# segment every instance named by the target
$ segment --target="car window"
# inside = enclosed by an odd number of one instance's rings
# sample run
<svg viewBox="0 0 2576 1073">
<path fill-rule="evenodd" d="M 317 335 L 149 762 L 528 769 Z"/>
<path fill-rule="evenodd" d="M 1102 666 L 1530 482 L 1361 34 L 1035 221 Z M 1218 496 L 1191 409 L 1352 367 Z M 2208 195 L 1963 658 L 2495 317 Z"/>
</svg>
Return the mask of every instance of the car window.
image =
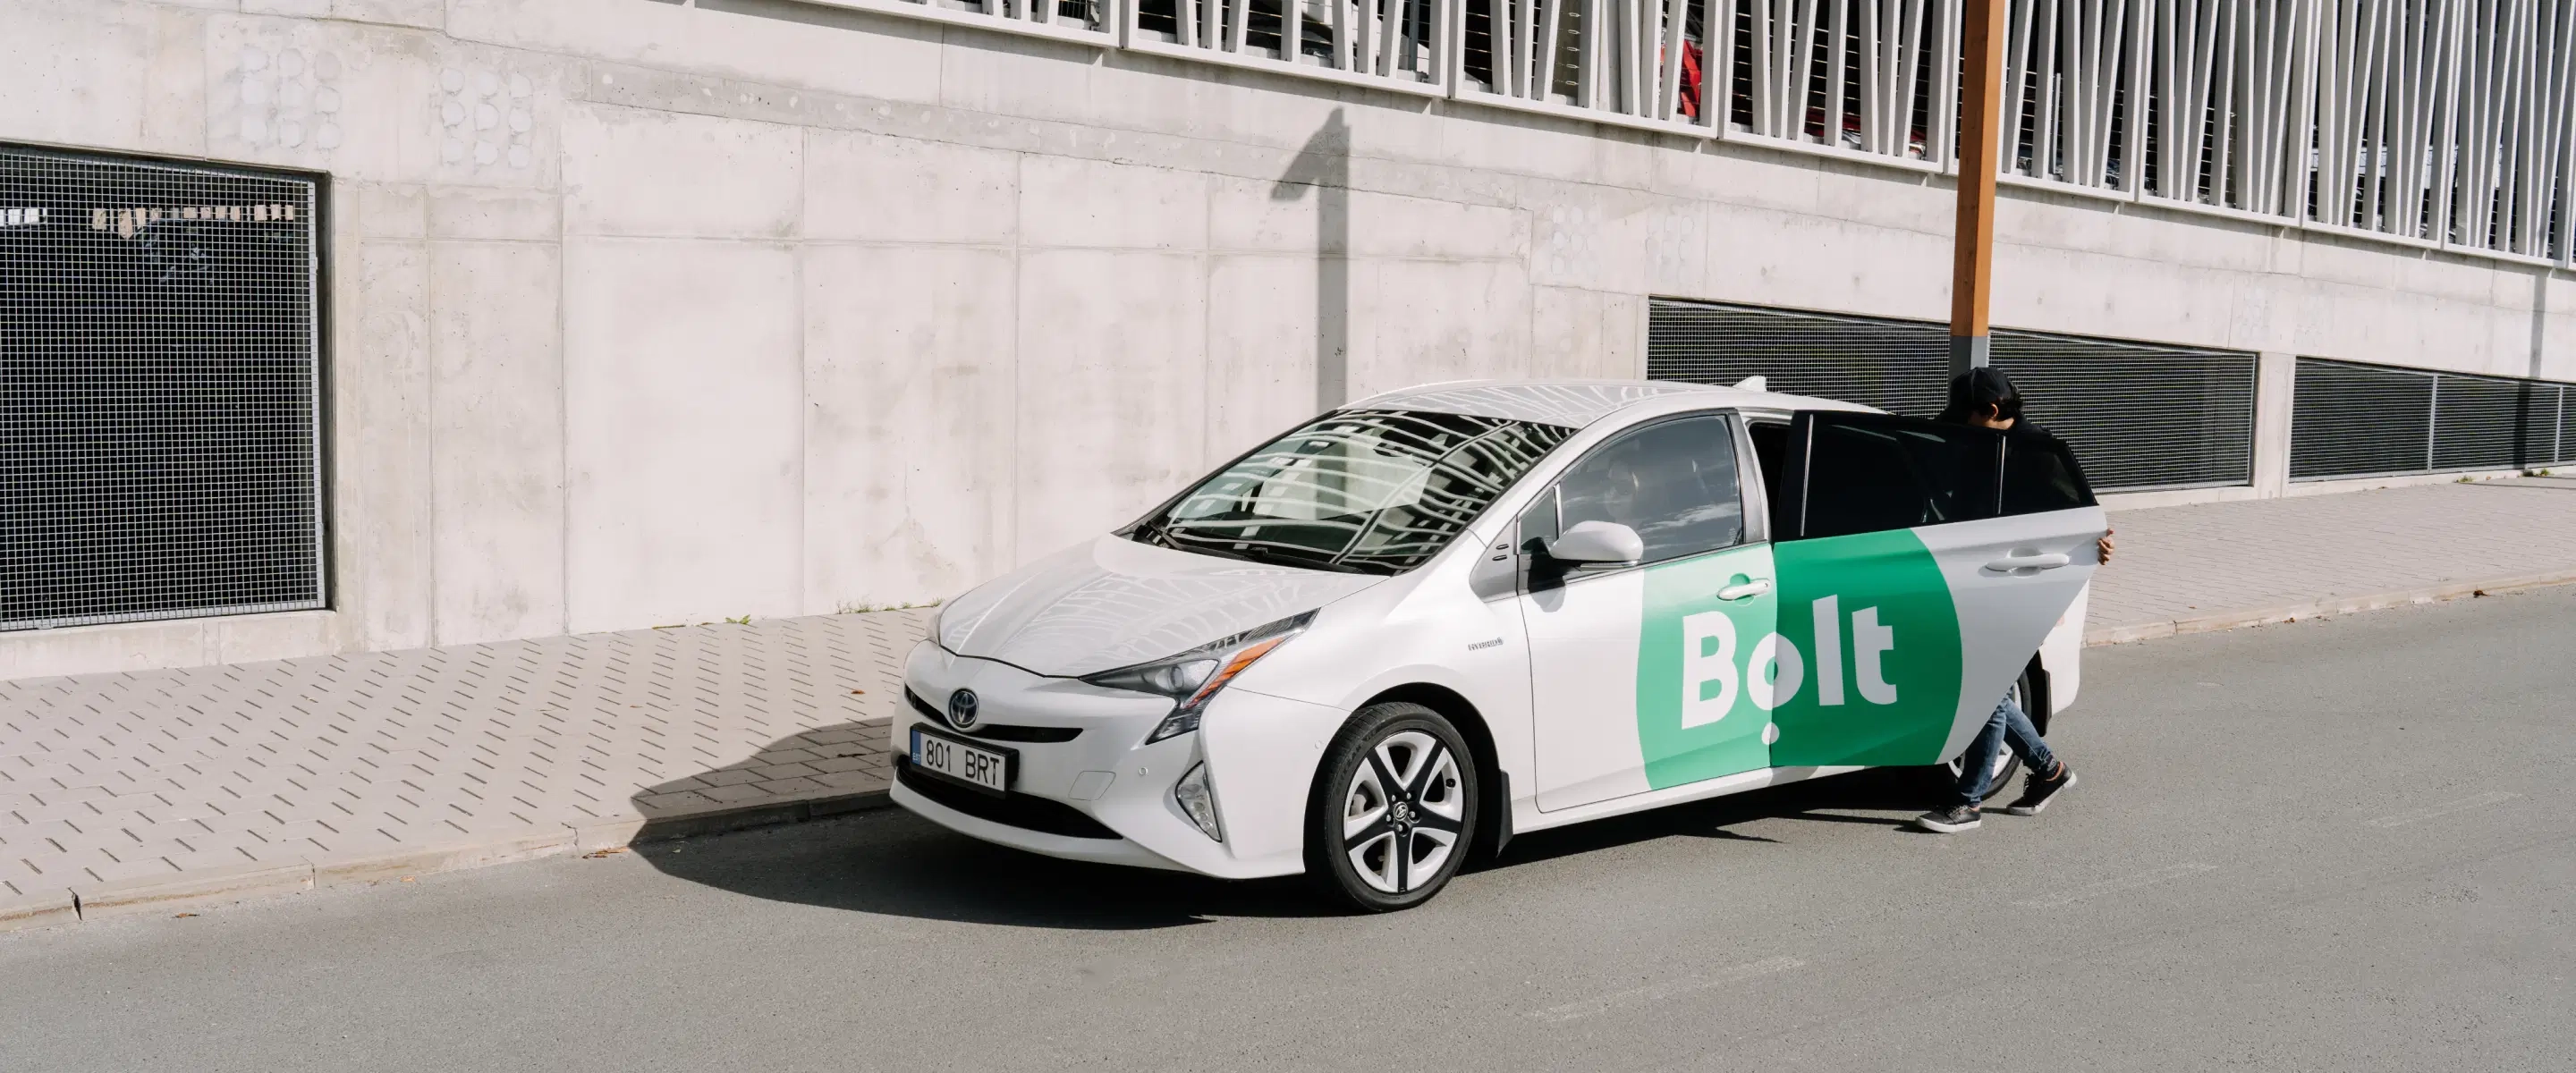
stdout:
<svg viewBox="0 0 2576 1073">
<path fill-rule="evenodd" d="M 1556 484 L 1557 518 L 1561 528 L 1593 520 L 1625 524 L 1640 534 L 1646 551 L 1643 562 L 1657 562 L 1731 546 L 1743 541 L 1744 521 L 1734 436 L 1727 416 L 1707 415 L 1660 422 L 1628 432 L 1593 450 L 1562 476 Z"/>
<path fill-rule="evenodd" d="M 2003 514 L 2014 515 L 2046 512 L 2096 505 L 2070 447 L 2054 437 L 2010 432 L 2006 435 L 2001 497 Z"/>
<path fill-rule="evenodd" d="M 1404 411 L 1343 411 L 1326 415 L 1231 464 L 1129 531 L 1132 539 L 1182 550 L 1288 566 L 1389 575 L 1418 566 L 1436 554 L 1544 456 L 1573 434 L 1567 427 L 1476 416 Z"/>
<path fill-rule="evenodd" d="M 1766 490 L 1771 519 L 1786 518 L 1791 498 L 1784 465 L 1791 426 L 1787 422 L 1755 420 L 1748 424 L 1747 432 L 1753 446 Z"/>
<path fill-rule="evenodd" d="M 1977 427 L 1875 415 L 1821 414 L 1814 417 L 1804 476 L 1803 539 L 1840 536 L 1994 517 L 1997 513 L 1997 484 L 2001 458 L 2001 433 Z"/>
</svg>

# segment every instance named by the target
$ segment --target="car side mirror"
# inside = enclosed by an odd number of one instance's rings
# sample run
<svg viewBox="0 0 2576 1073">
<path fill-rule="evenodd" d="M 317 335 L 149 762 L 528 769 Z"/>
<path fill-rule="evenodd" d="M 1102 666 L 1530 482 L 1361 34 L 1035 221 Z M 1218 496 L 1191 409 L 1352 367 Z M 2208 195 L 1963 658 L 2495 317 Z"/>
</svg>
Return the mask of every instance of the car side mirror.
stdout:
<svg viewBox="0 0 2576 1073">
<path fill-rule="evenodd" d="M 1634 529 L 1623 524 L 1596 520 L 1578 522 L 1545 546 L 1546 553 L 1551 558 L 1565 562 L 1615 564 L 1633 563 L 1642 559 L 1645 551 L 1642 539 Z"/>
</svg>

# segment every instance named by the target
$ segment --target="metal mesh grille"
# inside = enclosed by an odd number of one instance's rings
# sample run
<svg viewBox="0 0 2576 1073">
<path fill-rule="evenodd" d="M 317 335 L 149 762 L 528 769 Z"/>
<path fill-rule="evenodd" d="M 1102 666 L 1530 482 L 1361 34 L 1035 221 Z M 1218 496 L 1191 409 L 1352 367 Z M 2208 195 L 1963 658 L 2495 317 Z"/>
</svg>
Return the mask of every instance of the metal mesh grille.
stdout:
<svg viewBox="0 0 2576 1073">
<path fill-rule="evenodd" d="M 2357 365 L 2303 358 L 2297 362 L 2293 406 L 2290 476 L 2294 479 L 2413 472 L 2428 470 L 2434 399 L 2434 376 L 2417 371 Z"/>
<path fill-rule="evenodd" d="M 2250 354 L 2131 344 L 2086 338 L 2000 330 L 1994 333 L 1992 364 L 2012 378 L 2027 400 L 2027 416 L 2064 438 L 2076 451 L 2090 483 L 2100 490 L 2248 484 L 2251 480 L 2257 358 Z"/>
<path fill-rule="evenodd" d="M 2507 469 L 2563 461 L 2576 446 L 2566 442 L 2565 385 L 2551 381 L 2463 375 L 2304 358 L 2298 361 L 2292 428 L 2291 477 L 2297 479 L 2359 477 L 2456 470 Z"/>
<path fill-rule="evenodd" d="M 2439 390 L 2433 458 L 2433 469 L 2501 469 L 2547 459 L 2554 446 L 2555 386 L 2547 386 L 2551 412 L 2542 415 L 2534 401 L 2545 385 L 2524 381 L 2442 376 Z"/>
<path fill-rule="evenodd" d="M 1650 308 L 1648 369 L 1649 379 L 1727 385 L 1755 375 L 1765 376 L 1772 391 L 1839 399 L 1911 416 L 1930 416 L 1944 407 L 1949 345 L 1945 328 L 1923 322 L 1658 300 Z"/>
<path fill-rule="evenodd" d="M 0 630 L 322 606 L 315 183 L 301 178 L 0 146 Z"/>
<path fill-rule="evenodd" d="M 2562 385 L 2560 389 L 2557 443 L 2552 462 L 2563 463 L 2576 463 L 2576 386 Z"/>
<path fill-rule="evenodd" d="M 2029 417 L 2063 436 L 2077 451 L 2095 488 L 2104 491 L 2237 484 L 2250 482 L 2256 358 L 2251 354 L 2132 343 L 1998 329 L 1992 359 L 2031 398 Z M 1658 300 L 1650 315 L 1648 370 L 1653 379 L 1722 384 L 1761 374 L 1775 391 L 1842 399 L 1912 416 L 1932 416 L 1944 406 L 1950 344 L 1946 324 Z"/>
</svg>

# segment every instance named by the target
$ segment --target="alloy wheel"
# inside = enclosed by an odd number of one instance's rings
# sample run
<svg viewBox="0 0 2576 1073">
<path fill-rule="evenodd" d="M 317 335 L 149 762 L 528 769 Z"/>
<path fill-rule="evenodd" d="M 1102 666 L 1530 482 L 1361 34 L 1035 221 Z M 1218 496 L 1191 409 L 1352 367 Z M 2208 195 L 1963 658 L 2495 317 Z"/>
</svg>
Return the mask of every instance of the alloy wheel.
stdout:
<svg viewBox="0 0 2576 1073">
<path fill-rule="evenodd" d="M 1402 895 L 1441 872 L 1463 839 L 1466 801 L 1455 753 L 1429 733 L 1410 729 L 1391 734 L 1375 743 L 1353 773 L 1342 797 L 1342 849 L 1362 881 L 1383 894 Z"/>
</svg>

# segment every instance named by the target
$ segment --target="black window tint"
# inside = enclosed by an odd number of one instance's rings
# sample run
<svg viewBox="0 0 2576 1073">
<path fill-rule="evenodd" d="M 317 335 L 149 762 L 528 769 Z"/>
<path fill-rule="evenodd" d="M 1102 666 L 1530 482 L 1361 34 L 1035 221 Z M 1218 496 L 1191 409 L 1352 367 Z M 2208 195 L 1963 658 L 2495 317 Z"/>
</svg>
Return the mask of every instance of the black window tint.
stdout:
<svg viewBox="0 0 2576 1073">
<path fill-rule="evenodd" d="M 2096 503 L 2070 448 L 2062 441 L 2043 435 L 2007 434 L 2002 487 L 2002 511 L 2009 515 L 2037 513 L 2090 506 Z"/>
<path fill-rule="evenodd" d="M 1566 528 L 1588 520 L 1615 522 L 1633 528 L 1644 541 L 1646 563 L 1662 561 L 1734 545 L 1743 540 L 1743 514 L 1732 431 L 1725 417 L 1709 416 L 1668 421 L 1633 431 L 1590 453 L 1558 481 L 1559 517 Z"/>
<path fill-rule="evenodd" d="M 1753 422 L 1748 425 L 1748 435 L 1754 447 L 1775 527 L 1779 524 L 1778 520 L 1787 517 L 1790 499 L 1783 461 L 1787 454 L 1790 427 L 1787 423 L 1769 422 Z"/>
<path fill-rule="evenodd" d="M 1815 418 L 1805 476 L 1805 518 L 1800 536 L 1810 538 L 1848 535 L 1995 517 L 2002 434 L 1981 428 L 1891 417 L 1820 415 Z"/>
</svg>

